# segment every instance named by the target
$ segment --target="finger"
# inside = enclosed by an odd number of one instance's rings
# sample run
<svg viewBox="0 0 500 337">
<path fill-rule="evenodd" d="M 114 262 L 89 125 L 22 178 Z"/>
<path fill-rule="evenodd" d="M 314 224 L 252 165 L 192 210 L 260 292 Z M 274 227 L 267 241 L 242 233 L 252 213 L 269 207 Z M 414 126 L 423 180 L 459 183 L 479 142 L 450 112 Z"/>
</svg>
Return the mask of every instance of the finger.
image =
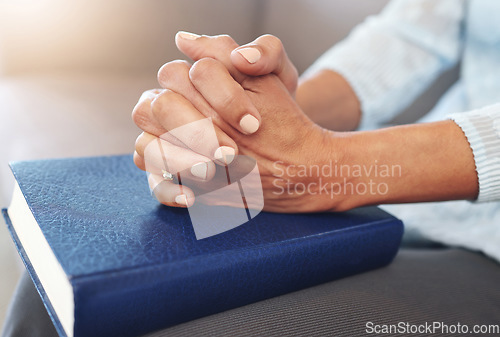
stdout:
<svg viewBox="0 0 500 337">
<path fill-rule="evenodd" d="M 146 166 L 143 157 L 142 157 L 135 151 L 133 155 L 133 160 L 135 165 L 140 169 L 144 171 L 146 171 Z"/>
<path fill-rule="evenodd" d="M 165 133 L 166 131 L 156 120 L 152 114 L 151 103 L 162 90 L 160 89 L 151 89 L 143 93 L 139 99 L 132 112 L 132 118 L 134 122 L 140 129 L 144 131 L 158 136 Z"/>
<path fill-rule="evenodd" d="M 231 60 L 236 69 L 245 74 L 252 76 L 257 76 L 266 75 L 272 73 L 276 74 L 286 87 L 291 94 L 294 94 L 297 87 L 298 73 L 295 67 L 288 57 L 286 52 L 280 39 L 272 35 L 263 35 L 252 42 L 234 49 L 231 53 Z"/>
<path fill-rule="evenodd" d="M 147 133 L 143 133 L 136 139 L 136 147 L 137 159 L 133 158 L 135 162 L 144 167 L 144 170 L 157 175 L 161 175 L 164 170 L 172 174 L 176 174 L 182 171 L 182 176 L 197 181 L 203 181 L 210 180 L 215 174 L 216 169 L 214 164 L 210 159 L 188 149 L 176 146 L 167 141 Z"/>
<path fill-rule="evenodd" d="M 201 36 L 196 34 L 185 32 L 178 32 L 176 35 L 176 44 L 179 50 L 195 61 L 205 57 L 209 57 L 214 58 L 222 62 L 232 76 L 240 83 L 245 79 L 245 75 L 257 76 L 275 73 L 285 85 L 290 93 L 294 93 L 297 86 L 298 72 L 288 57 L 284 48 L 281 42 L 277 37 L 267 34 L 258 38 L 251 43 L 243 46 L 238 46 L 236 42 L 227 35 L 209 36 Z M 228 52 L 230 55 L 228 59 Z"/>
<path fill-rule="evenodd" d="M 223 130 L 227 130 L 228 126 L 228 122 L 217 112 L 212 107 L 194 86 L 189 77 L 189 73 L 192 65 L 185 61 L 177 60 L 165 64 L 161 67 L 158 73 L 158 81 L 161 86 L 183 96 L 201 113 L 205 116 L 212 118 L 213 123 L 217 126 L 216 133 L 221 137 L 218 139 L 232 139 L 227 143 L 222 145 L 233 147 L 237 146 L 233 139 L 226 134 Z M 255 108 L 246 95 L 240 102 L 245 105 L 244 109 L 253 111 L 255 113 Z M 230 77 L 231 86 L 238 84 Z M 217 83 L 225 79 L 216 79 Z M 247 129 L 247 133 L 252 131 Z"/>
<path fill-rule="evenodd" d="M 208 158 L 217 160 L 220 164 L 229 164 L 237 153 L 237 147 L 235 142 L 209 119 L 204 117 L 185 97 L 170 90 L 165 90 L 155 98 L 152 104 L 153 115 L 168 132 L 165 136 L 175 137 L 191 150 L 200 154 Z M 165 139 L 164 134 L 159 137 Z"/>
<path fill-rule="evenodd" d="M 234 67 L 231 61 L 231 52 L 239 46 L 229 35 L 207 36 L 205 35 L 201 36 L 196 34 L 179 31 L 175 37 L 175 42 L 179 50 L 194 61 L 197 61 L 203 58 L 210 57 L 222 62 L 234 79 L 238 82 L 242 81 L 247 77 Z"/>
<path fill-rule="evenodd" d="M 158 73 L 158 82 L 164 88 L 169 89 L 183 96 L 194 105 L 193 106 L 205 116 L 212 118 L 214 123 L 222 129 L 227 129 L 228 120 L 227 120 L 217 112 L 213 108 L 194 86 L 189 77 L 189 73 L 192 66 L 188 62 L 176 60 L 168 63 L 162 66 Z M 251 134 L 258 128 L 260 115 L 248 97 L 242 94 L 244 92 L 241 87 L 229 76 L 212 80 L 222 88 L 228 88 L 228 91 L 237 93 L 238 95 L 231 98 L 234 104 L 229 109 L 234 111 L 238 115 L 237 111 L 241 111 L 240 115 L 245 116 L 248 112 L 258 120 L 254 123 L 230 124 L 245 134 Z M 220 97 L 212 97 L 212 99 L 228 100 L 228 96 L 224 94 L 224 91 L 216 91 L 215 95 Z"/>
<path fill-rule="evenodd" d="M 228 71 L 222 63 L 212 58 L 205 58 L 196 62 L 191 68 L 189 74 L 191 81 L 195 87 L 218 113 L 226 121 L 237 130 L 245 134 L 253 134 L 259 129 L 260 123 L 260 115 L 245 92 L 241 85 L 235 82 Z M 216 87 L 213 83 L 217 83 Z"/>
<path fill-rule="evenodd" d="M 233 80 L 241 84 L 248 77 L 236 69 L 233 65 L 231 59 L 231 52 L 239 46 L 229 35 L 207 36 L 200 36 L 195 34 L 184 32 L 178 32 L 176 35 L 176 44 L 179 50 L 192 59 L 198 61 L 204 58 L 212 58 L 222 63 L 232 77 L 226 77 L 226 83 Z M 258 111 L 248 97 L 243 97 L 241 89 L 236 91 L 236 85 L 225 85 L 230 91 L 211 97 L 215 100 L 230 103 L 231 108 L 238 109 L 232 114 L 224 114 L 223 118 L 237 130 L 245 134 L 251 134 L 257 131 L 260 125 L 261 117 Z M 219 84 L 219 79 L 215 77 L 213 82 Z M 219 115 L 222 112 L 212 105 Z M 236 96 L 228 96 L 232 93 L 236 94 Z M 204 96 L 206 100 L 209 97 Z M 228 119 L 229 115 L 232 118 Z"/>
<path fill-rule="evenodd" d="M 183 147 L 185 145 L 171 134 L 168 133 L 168 132 L 155 117 L 153 113 L 152 106 L 152 102 L 165 90 L 159 89 L 151 89 L 143 93 L 140 98 L 133 110 L 132 117 L 137 126 L 145 132 L 159 137 L 162 136 L 166 140 L 175 145 Z"/>
<path fill-rule="evenodd" d="M 133 110 L 132 117 L 136 125 L 145 132 L 159 137 L 162 136 L 166 140 L 177 146 L 184 146 L 184 144 L 170 134 L 168 132 L 154 116 L 152 107 L 152 103 L 157 97 L 160 94 L 165 90 L 162 89 L 152 89 L 144 92 Z M 187 82 L 189 82 L 188 76 L 186 73 Z M 204 100 L 199 93 L 197 94 Z M 214 115 L 218 115 L 215 112 Z"/>
<path fill-rule="evenodd" d="M 162 88 L 168 89 L 181 95 L 185 98 L 200 112 L 206 117 L 212 118 L 214 123 L 220 127 L 226 129 L 227 124 L 210 105 L 200 93 L 196 89 L 189 78 L 189 72 L 191 65 L 187 61 L 177 60 L 166 63 L 162 66 L 158 72 L 158 82 Z"/>
<path fill-rule="evenodd" d="M 172 182 L 164 180 L 162 176 L 153 174 L 150 174 L 148 178 L 148 182 L 152 193 L 157 199 L 159 202 L 168 206 L 179 207 L 188 207 L 193 205 L 195 200 L 194 194 L 190 188 L 183 185 L 179 185 Z"/>
</svg>

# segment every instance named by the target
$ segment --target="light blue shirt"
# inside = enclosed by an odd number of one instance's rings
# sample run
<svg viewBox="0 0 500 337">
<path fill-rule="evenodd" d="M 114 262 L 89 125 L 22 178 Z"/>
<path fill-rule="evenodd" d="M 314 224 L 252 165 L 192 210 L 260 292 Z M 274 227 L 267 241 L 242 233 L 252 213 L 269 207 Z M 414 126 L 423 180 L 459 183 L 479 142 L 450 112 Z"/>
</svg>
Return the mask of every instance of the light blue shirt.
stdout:
<svg viewBox="0 0 500 337">
<path fill-rule="evenodd" d="M 378 127 L 389 121 L 409 105 L 443 72 L 461 61 L 460 78 L 447 92 L 438 103 L 420 122 L 436 121 L 451 118 L 462 128 L 472 148 L 479 180 L 479 194 L 477 202 L 460 201 L 406 205 L 387 205 L 382 207 L 400 217 L 405 222 L 407 237 L 420 238 L 481 251 L 500 261 L 500 36 L 500 0 L 392 0 L 379 15 L 369 18 L 352 32 L 349 37 L 329 50 L 307 70 L 305 77 L 322 69 L 331 69 L 343 75 L 355 91 L 361 103 L 362 111 L 361 128 L 368 129 Z"/>
</svg>

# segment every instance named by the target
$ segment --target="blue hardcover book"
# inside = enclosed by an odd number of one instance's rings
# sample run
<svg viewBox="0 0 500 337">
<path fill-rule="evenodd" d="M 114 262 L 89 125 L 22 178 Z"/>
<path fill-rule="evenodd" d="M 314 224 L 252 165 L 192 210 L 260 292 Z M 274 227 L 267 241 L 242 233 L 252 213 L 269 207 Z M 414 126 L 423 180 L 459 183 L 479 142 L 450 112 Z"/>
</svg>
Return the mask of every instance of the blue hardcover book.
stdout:
<svg viewBox="0 0 500 337">
<path fill-rule="evenodd" d="M 262 212 L 247 223 L 218 235 L 197 241 L 186 209 L 170 208 L 159 204 L 150 194 L 145 175 L 133 165 L 131 155 L 104 157 L 16 162 L 10 165 L 18 182 L 10 208 L 3 212 L 16 246 L 61 337 L 135 336 L 254 302 L 387 265 L 398 251 L 403 229 L 401 221 L 375 207 L 364 208 L 342 213 L 298 214 L 277 214 Z"/>
</svg>

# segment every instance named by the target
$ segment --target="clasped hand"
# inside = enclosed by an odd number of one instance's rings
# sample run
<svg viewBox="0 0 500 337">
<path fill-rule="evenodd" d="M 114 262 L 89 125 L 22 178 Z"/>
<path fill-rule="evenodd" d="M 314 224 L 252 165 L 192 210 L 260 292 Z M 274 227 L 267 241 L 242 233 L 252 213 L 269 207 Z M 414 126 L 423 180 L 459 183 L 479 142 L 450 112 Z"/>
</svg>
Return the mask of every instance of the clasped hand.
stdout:
<svg viewBox="0 0 500 337">
<path fill-rule="evenodd" d="M 299 169 L 310 166 L 320 166 L 342 161 L 342 153 L 337 146 L 335 134 L 318 126 L 306 116 L 295 101 L 294 96 L 297 85 L 297 71 L 288 58 L 279 39 L 267 34 L 247 45 L 239 46 L 228 36 L 200 36 L 180 31 L 176 36 L 176 45 L 183 53 L 194 61 L 192 65 L 185 61 L 172 61 L 162 66 L 158 73 L 158 82 L 161 89 L 146 90 L 133 110 L 133 120 L 144 132 L 137 138 L 134 156 L 135 165 L 150 172 L 149 183 L 159 201 L 167 206 L 188 207 L 196 203 L 196 197 L 188 182 L 166 181 L 162 175 L 162 156 L 168 157 L 168 173 L 175 174 L 188 168 L 186 178 L 200 184 L 209 184 L 218 171 L 231 164 L 235 155 L 244 155 L 255 159 L 260 172 L 264 199 L 264 210 L 278 212 L 304 212 L 345 209 L 342 198 L 333 199 L 318 192 L 318 174 L 300 174 Z M 192 123 L 211 117 L 217 142 L 208 141 L 211 130 L 203 123 Z M 148 153 L 148 145 L 152 142 L 160 142 L 162 151 Z M 185 125 L 195 125 L 182 132 L 174 132 Z M 303 189 L 293 188 L 300 185 Z"/>
</svg>

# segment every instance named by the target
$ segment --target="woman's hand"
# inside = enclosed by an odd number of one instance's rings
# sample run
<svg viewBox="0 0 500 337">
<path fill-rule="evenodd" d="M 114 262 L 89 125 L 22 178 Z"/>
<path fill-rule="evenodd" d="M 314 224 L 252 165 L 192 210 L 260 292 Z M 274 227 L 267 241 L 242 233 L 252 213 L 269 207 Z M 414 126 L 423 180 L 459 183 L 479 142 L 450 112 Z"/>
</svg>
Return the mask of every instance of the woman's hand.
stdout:
<svg viewBox="0 0 500 337">
<path fill-rule="evenodd" d="M 282 82 L 293 97 L 297 89 L 298 77 L 298 73 L 295 67 L 288 57 L 283 45 L 280 39 L 272 35 L 266 34 L 247 44 L 238 46 L 232 38 L 226 35 L 214 36 L 202 36 L 195 34 L 181 31 L 177 33 L 175 41 L 178 49 L 188 57 L 195 61 L 207 57 L 213 58 L 222 62 L 236 81 L 240 82 L 245 75 L 252 76 L 258 76 L 270 74 L 275 74 Z"/>
<path fill-rule="evenodd" d="M 251 135 L 245 135 L 229 125 L 221 125 L 221 130 L 238 144 L 239 153 L 256 159 L 260 172 L 265 203 L 264 210 L 280 212 L 306 212 L 334 209 L 334 201 L 310 190 L 319 188 L 317 182 L 319 176 L 300 175 L 301 167 L 312 166 L 322 167 L 331 161 L 340 162 L 340 151 L 335 151 L 333 135 L 316 125 L 305 116 L 278 77 L 272 74 L 258 77 L 248 77 L 242 80 L 241 85 L 244 94 L 260 112 L 262 121 L 260 129 Z M 169 112 L 179 98 L 188 94 L 179 88 L 188 88 L 190 82 L 211 106 L 219 106 L 214 94 L 217 87 L 213 83 L 215 78 L 223 82 L 230 82 L 232 77 L 224 64 L 211 58 L 205 58 L 196 62 L 183 77 L 176 76 L 177 93 L 155 103 L 162 105 L 156 109 Z M 183 110 L 175 113 L 201 117 L 203 116 L 194 105 L 184 105 Z M 139 155 L 144 153 L 148 143 L 140 140 L 137 144 L 136 150 Z M 303 188 L 310 188 L 305 192 Z"/>
<path fill-rule="evenodd" d="M 236 43 L 226 36 L 211 39 L 195 38 L 193 43 L 205 42 L 206 46 L 214 48 L 211 42 L 217 42 L 212 56 L 222 60 L 202 59 L 193 66 L 182 62 L 167 63 L 159 73 L 166 74 L 160 81 L 165 89 L 153 99 L 145 97 L 134 111 L 134 120 L 144 130 L 156 136 L 171 129 L 170 119 L 183 126 L 184 112 L 191 120 L 200 120 L 207 116 L 212 116 L 220 141 L 235 147 L 218 158 L 221 163 L 229 163 L 235 153 L 247 154 L 257 159 L 262 178 L 266 210 L 282 212 L 304 212 L 330 209 L 340 211 L 371 204 L 464 199 L 474 199 L 477 195 L 478 183 L 471 149 L 460 128 L 452 121 L 404 126 L 368 132 L 332 133 L 318 127 L 305 116 L 276 75 L 270 75 L 252 78 L 239 73 L 228 56 Z M 229 103 L 239 112 L 256 108 L 261 114 L 259 128 L 255 133 L 244 135 L 234 123 L 227 123 L 219 114 L 231 116 L 231 111 L 223 102 Z M 159 200 L 168 205 L 192 205 L 194 196 L 189 188 L 173 184 L 167 190 L 167 197 Z M 200 140 L 189 145 L 174 138 L 166 141 L 191 152 L 206 155 L 207 171 L 206 180 L 210 179 L 211 172 L 216 171 L 209 158 L 216 156 L 197 148 Z M 135 160 L 137 165 L 144 169 L 144 151 L 147 144 L 158 137 L 144 135 L 137 140 Z M 197 137 L 186 137 L 188 141 Z M 351 106 L 359 108 L 359 103 Z"/>
<path fill-rule="evenodd" d="M 161 67 L 158 73 L 158 83 L 164 89 L 169 89 L 175 92 L 182 91 L 186 93 L 186 98 L 194 105 L 207 117 L 213 118 L 216 125 L 228 123 L 234 128 L 244 134 L 254 133 L 260 127 L 260 115 L 251 102 L 242 93 L 242 88 L 236 84 L 249 76 L 267 75 L 271 73 L 276 74 L 293 96 L 297 87 L 297 70 L 290 61 L 279 39 L 270 35 L 265 35 L 246 45 L 238 46 L 234 40 L 226 35 L 210 37 L 180 31 L 176 36 L 176 44 L 183 53 L 195 61 L 205 57 L 213 58 L 222 62 L 227 68 L 233 78 L 227 79 L 214 79 L 217 83 L 211 97 L 212 101 L 217 103 L 216 112 L 207 105 L 205 101 L 189 83 L 184 87 L 180 87 L 175 78 L 185 75 L 191 65 L 184 61 L 176 61 L 170 62 Z M 148 91 L 143 95 L 134 109 L 133 116 L 135 122 L 143 130 L 158 136 L 166 131 L 162 120 L 155 117 L 156 110 L 153 101 L 163 95 L 168 95 L 168 92 L 158 89 Z M 217 134 L 221 135 L 219 128 Z M 222 136 L 223 140 L 228 140 Z"/>
<path fill-rule="evenodd" d="M 134 159 L 139 168 L 153 172 L 149 179 L 152 188 L 162 181 L 162 171 L 159 166 L 164 166 L 158 159 L 154 161 L 158 166 L 146 168 L 144 157 L 144 144 L 148 144 L 158 136 L 161 140 L 160 145 L 149 149 L 162 147 L 169 154 L 168 171 L 173 174 L 191 167 L 188 179 L 209 181 L 215 175 L 215 169 L 212 160 L 223 165 L 231 161 L 234 156 L 238 154 L 238 148 L 234 142 L 220 127 L 228 127 L 228 124 L 243 134 L 255 133 L 260 124 L 260 115 L 248 98 L 243 93 L 241 86 L 231 78 L 215 78 L 218 85 L 210 95 L 212 104 L 218 109 L 213 108 L 198 92 L 189 81 L 178 81 L 179 77 L 188 76 L 190 64 L 184 61 L 174 61 L 166 64 L 159 70 L 158 77 L 160 85 L 169 90 L 161 89 L 149 90 L 142 95 L 133 112 L 133 118 L 137 125 L 145 131 L 138 139 Z M 289 92 L 293 93 L 297 85 L 297 71 L 288 58 L 279 39 L 269 35 L 263 36 L 251 43 L 240 47 L 228 36 L 202 37 L 183 32 L 176 35 L 176 43 L 183 52 L 195 60 L 205 55 L 223 60 L 233 76 L 241 80 L 247 78 L 238 69 L 253 75 L 260 75 L 273 72 L 284 82 Z M 202 134 L 205 130 L 191 130 L 180 135 L 179 139 L 168 132 L 179 126 L 204 118 L 209 116 L 214 123 L 218 142 L 207 142 L 205 137 L 192 138 L 191 134 Z M 178 185 L 169 182 L 169 196 L 164 203 L 174 206 L 191 205 L 194 196 L 190 188 L 185 188 L 182 192 Z M 184 114 L 187 105 L 193 105 L 201 114 Z M 161 157 L 161 153 L 156 153 L 154 157 Z M 254 58 L 256 54 L 260 56 L 258 61 Z M 180 97 L 177 92 L 183 93 Z M 193 35 L 197 41 L 192 40 Z"/>
<path fill-rule="evenodd" d="M 142 119 L 141 109 L 135 109 L 134 118 L 139 125 L 155 134 L 172 130 L 171 119 L 179 120 L 179 115 L 192 116 L 190 120 L 185 119 L 185 124 L 208 116 L 213 118 L 214 123 L 221 131 L 218 135 L 227 136 L 237 144 L 239 153 L 256 159 L 260 171 L 265 202 L 265 210 L 284 212 L 301 212 L 333 209 L 332 200 L 316 193 L 303 192 L 302 188 L 318 188 L 318 184 L 309 184 L 318 180 L 317 176 L 305 177 L 298 172 L 303 165 L 325 165 L 331 160 L 336 161 L 340 159 L 340 151 L 333 153 L 332 135 L 316 125 L 305 116 L 290 94 L 290 87 L 286 87 L 276 74 L 257 77 L 245 76 L 232 67 L 231 52 L 235 47 L 234 42 L 226 36 L 214 38 L 199 37 L 197 42 L 205 41 L 204 49 L 217 51 L 211 55 L 223 59 L 206 58 L 199 60 L 190 68 L 188 64 L 181 62 L 168 63 L 159 71 L 159 80 L 163 88 L 169 88 L 152 101 L 151 114 Z M 234 116 L 249 106 L 256 107 L 262 121 L 258 130 L 251 134 L 245 134 L 234 124 Z M 136 163 L 144 169 L 144 151 L 152 138 L 148 134 L 139 138 L 136 147 Z M 161 128 L 154 130 L 148 120 L 152 115 L 156 121 L 161 121 Z M 191 103 L 182 105 L 182 110 L 172 109 L 185 99 Z M 186 203 L 191 206 L 194 196 L 189 194 Z M 188 53 L 196 53 L 187 46 L 182 47 Z M 165 204 L 174 205 L 171 201 Z M 171 197 L 167 200 L 176 200 Z"/>
</svg>

